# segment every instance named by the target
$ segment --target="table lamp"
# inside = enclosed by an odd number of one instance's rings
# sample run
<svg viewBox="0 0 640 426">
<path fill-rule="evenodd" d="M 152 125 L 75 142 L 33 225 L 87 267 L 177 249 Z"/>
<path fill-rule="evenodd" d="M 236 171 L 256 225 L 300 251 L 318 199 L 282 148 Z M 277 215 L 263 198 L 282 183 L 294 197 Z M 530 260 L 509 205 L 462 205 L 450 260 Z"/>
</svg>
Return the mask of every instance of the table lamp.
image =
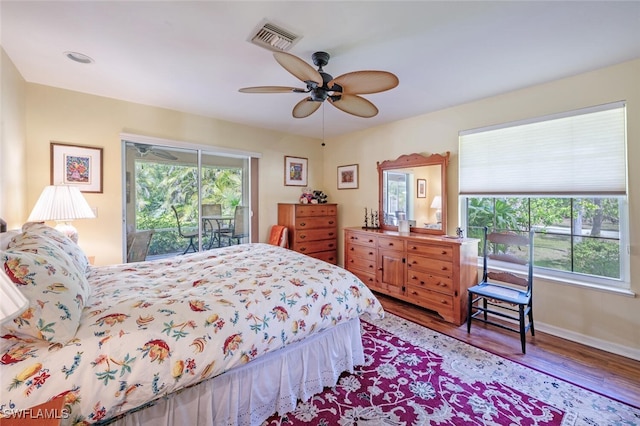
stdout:
<svg viewBox="0 0 640 426">
<path fill-rule="evenodd" d="M 70 222 L 77 219 L 95 218 L 95 215 L 84 197 L 78 188 L 70 185 L 53 185 L 46 186 L 35 205 L 28 219 L 29 222 L 49 221 L 50 220 L 57 222 L 56 229 L 60 231 L 77 243 L 78 239 L 78 234 L 76 228 L 72 226 Z"/>
<path fill-rule="evenodd" d="M 441 223 L 441 210 L 442 204 L 440 195 L 436 195 L 433 199 L 430 207 L 434 209 L 436 209 L 436 221 L 437 223 Z"/>
<path fill-rule="evenodd" d="M 28 307 L 29 303 L 28 299 L 23 295 L 19 289 L 2 270 L 0 272 L 0 296 L 1 300 L 0 307 L 0 325 L 3 325 L 11 321 L 23 312 Z"/>
</svg>

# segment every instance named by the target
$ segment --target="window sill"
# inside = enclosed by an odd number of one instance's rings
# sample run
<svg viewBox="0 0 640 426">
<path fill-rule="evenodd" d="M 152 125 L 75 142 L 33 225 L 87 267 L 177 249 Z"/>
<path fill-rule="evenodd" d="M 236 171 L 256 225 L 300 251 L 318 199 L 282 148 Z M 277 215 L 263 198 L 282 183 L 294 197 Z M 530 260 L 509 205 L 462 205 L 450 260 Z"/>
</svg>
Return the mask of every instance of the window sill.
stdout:
<svg viewBox="0 0 640 426">
<path fill-rule="evenodd" d="M 636 297 L 636 293 L 630 290 L 631 289 L 620 288 L 583 281 L 564 278 L 543 274 L 535 273 L 534 271 L 534 277 L 564 285 L 574 286 L 607 293 L 614 294 L 626 297 Z"/>
</svg>

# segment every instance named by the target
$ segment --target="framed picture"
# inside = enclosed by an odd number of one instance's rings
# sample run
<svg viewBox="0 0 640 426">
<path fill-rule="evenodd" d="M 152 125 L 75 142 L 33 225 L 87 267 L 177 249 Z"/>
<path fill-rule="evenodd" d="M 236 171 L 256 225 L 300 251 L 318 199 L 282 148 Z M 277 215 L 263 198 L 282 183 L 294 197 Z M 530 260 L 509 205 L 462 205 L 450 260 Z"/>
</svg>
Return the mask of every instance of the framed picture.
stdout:
<svg viewBox="0 0 640 426">
<path fill-rule="evenodd" d="M 338 166 L 337 171 L 337 189 L 358 189 L 358 164 Z"/>
<path fill-rule="evenodd" d="M 426 180 L 424 179 L 417 179 L 417 198 L 426 198 Z"/>
<path fill-rule="evenodd" d="M 103 188 L 102 183 L 103 171 L 102 148 L 85 146 L 81 146 L 55 142 L 51 142 L 50 146 L 51 168 L 51 185 L 64 184 L 72 185 L 78 187 L 81 192 L 94 193 L 103 193 Z"/>
<path fill-rule="evenodd" d="M 307 186 L 308 168 L 308 162 L 307 158 L 285 156 L 285 168 L 284 166 L 285 177 L 284 181 L 286 186 Z"/>
</svg>

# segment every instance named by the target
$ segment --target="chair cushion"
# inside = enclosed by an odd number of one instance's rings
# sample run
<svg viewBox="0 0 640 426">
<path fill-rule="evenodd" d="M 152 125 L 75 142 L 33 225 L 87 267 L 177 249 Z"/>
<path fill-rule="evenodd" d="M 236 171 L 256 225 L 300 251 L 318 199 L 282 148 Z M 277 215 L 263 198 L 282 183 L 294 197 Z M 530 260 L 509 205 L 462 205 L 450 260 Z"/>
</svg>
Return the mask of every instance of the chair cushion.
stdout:
<svg viewBox="0 0 640 426">
<path fill-rule="evenodd" d="M 509 303 L 518 304 L 528 304 L 530 300 L 530 296 L 525 291 L 521 291 L 517 289 L 506 286 L 491 283 L 487 282 L 488 283 L 481 283 L 468 289 L 469 293 L 484 297 L 498 300 Z"/>
</svg>

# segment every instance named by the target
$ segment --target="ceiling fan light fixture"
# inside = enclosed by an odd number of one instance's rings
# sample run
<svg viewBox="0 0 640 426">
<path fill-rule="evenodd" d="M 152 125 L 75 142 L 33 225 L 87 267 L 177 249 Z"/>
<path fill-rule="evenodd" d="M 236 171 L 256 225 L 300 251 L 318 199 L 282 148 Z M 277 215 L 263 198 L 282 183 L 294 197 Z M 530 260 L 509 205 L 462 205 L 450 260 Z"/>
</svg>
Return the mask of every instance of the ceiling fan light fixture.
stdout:
<svg viewBox="0 0 640 426">
<path fill-rule="evenodd" d="M 269 22 L 263 22 L 252 34 L 249 39 L 250 42 L 264 48 L 273 51 L 289 51 L 302 37 L 294 34 L 294 33 Z"/>
</svg>

